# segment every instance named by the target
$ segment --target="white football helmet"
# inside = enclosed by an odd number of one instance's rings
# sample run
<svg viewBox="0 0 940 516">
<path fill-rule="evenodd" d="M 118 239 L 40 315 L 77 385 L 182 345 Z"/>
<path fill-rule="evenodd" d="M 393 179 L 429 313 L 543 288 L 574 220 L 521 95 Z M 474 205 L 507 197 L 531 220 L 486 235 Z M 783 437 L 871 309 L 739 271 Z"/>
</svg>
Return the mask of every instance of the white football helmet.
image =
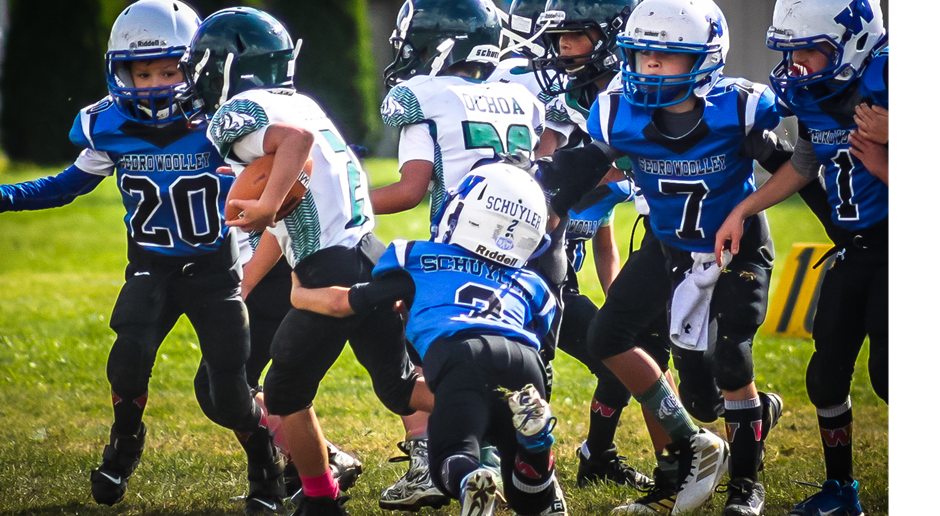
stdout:
<svg viewBox="0 0 940 516">
<path fill-rule="evenodd" d="M 837 94 L 862 72 L 873 51 L 886 36 L 879 0 L 778 0 L 775 6 L 772 26 L 768 29 L 766 43 L 770 49 L 783 52 L 783 59 L 774 69 L 770 77 L 771 85 L 782 98 L 788 88 L 825 86 L 813 99 L 815 103 Z M 793 64 L 792 51 L 814 47 L 829 56 L 829 66 L 822 70 L 806 70 Z"/>
<path fill-rule="evenodd" d="M 720 78 L 726 61 L 730 45 L 729 29 L 722 11 L 712 0 L 645 0 L 637 4 L 617 41 L 624 54 L 624 61 L 621 68 L 625 97 L 631 104 L 652 108 L 680 103 L 692 95 L 703 97 L 708 94 Z M 675 75 L 647 75 L 640 72 L 638 56 L 643 51 L 677 52 L 695 56 L 696 60 L 688 73 Z"/>
<path fill-rule="evenodd" d="M 432 241 L 457 245 L 482 257 L 511 268 L 520 268 L 530 259 L 545 249 L 549 240 L 546 235 L 547 209 L 545 198 L 541 187 L 531 175 L 517 167 L 504 163 L 494 163 L 481 166 L 468 173 L 455 188 L 451 189 L 438 218 L 432 226 Z"/>
<path fill-rule="evenodd" d="M 182 118 L 188 109 L 173 103 L 174 87 L 150 88 L 135 88 L 130 69 L 130 60 L 151 60 L 169 57 L 181 58 L 190 43 L 200 23 L 200 18 L 190 6 L 178 0 L 141 0 L 132 4 L 122 11 L 113 25 L 106 54 L 106 76 L 110 95 L 122 115 L 133 121 L 150 125 L 163 124 Z"/>
</svg>

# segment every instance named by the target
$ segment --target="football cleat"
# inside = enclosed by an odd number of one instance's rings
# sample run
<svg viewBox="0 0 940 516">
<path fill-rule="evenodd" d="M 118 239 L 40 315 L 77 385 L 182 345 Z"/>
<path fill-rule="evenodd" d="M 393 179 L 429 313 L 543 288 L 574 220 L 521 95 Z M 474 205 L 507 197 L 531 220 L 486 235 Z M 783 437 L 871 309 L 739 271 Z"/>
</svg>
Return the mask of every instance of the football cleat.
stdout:
<svg viewBox="0 0 940 516">
<path fill-rule="evenodd" d="M 761 402 L 763 411 L 762 418 L 762 433 L 761 440 L 765 441 L 768 434 L 778 423 L 783 411 L 783 402 L 781 397 L 774 393 L 770 393 L 758 392 L 758 396 Z"/>
<path fill-rule="evenodd" d="M 728 497 L 721 516 L 760 516 L 764 513 L 765 491 L 764 487 L 761 482 L 756 482 L 743 478 L 737 478 L 731 480 L 727 487 Z"/>
<path fill-rule="evenodd" d="M 652 479 L 628 465 L 626 461 L 626 457 L 617 455 L 617 448 L 614 446 L 600 454 L 592 454 L 588 459 L 584 453 L 585 444 L 578 448 L 576 453 L 579 459 L 579 465 L 577 475 L 577 485 L 582 488 L 590 483 L 601 481 L 610 481 L 619 485 L 646 492 L 653 488 L 654 483 Z"/>
<path fill-rule="evenodd" d="M 728 445 L 725 440 L 703 428 L 687 440 L 671 443 L 666 449 L 670 455 L 677 458 L 679 462 L 678 486 L 674 511 L 679 512 L 694 510 L 701 506 L 712 496 L 719 482 L 728 469 L 728 464 L 730 453 Z"/>
<path fill-rule="evenodd" d="M 613 514 L 658 516 L 656 515 L 670 515 L 675 507 L 678 492 L 675 483 L 668 478 L 660 469 L 656 468 L 654 472 L 653 488 L 646 495 L 630 503 L 614 508 Z"/>
<path fill-rule="evenodd" d="M 384 509 L 389 510 L 417 511 L 422 507 L 439 508 L 450 503 L 450 499 L 434 486 L 430 477 L 430 467 L 428 458 L 427 439 L 420 439 L 401 442 L 397 446 L 407 455 L 403 457 L 394 457 L 388 462 L 401 462 L 406 460 L 410 461 L 409 470 L 391 486 L 385 489 L 380 495 L 379 506 Z"/>
<path fill-rule="evenodd" d="M 541 396 L 537 389 L 531 383 L 519 390 L 514 392 L 504 390 L 504 396 L 513 415 L 512 419 L 516 432 L 517 441 L 527 450 L 531 452 L 543 451 L 551 447 L 555 440 L 551 434 L 557 420 L 552 414 L 550 406 Z"/>
<path fill-rule="evenodd" d="M 146 427 L 142 421 L 136 435 L 123 436 L 116 434 L 112 425 L 108 446 L 103 450 L 102 462 L 90 475 L 92 495 L 96 503 L 112 506 L 122 500 L 127 490 L 128 478 L 138 466 L 144 448 L 146 437 Z"/>
<path fill-rule="evenodd" d="M 362 463 L 353 455 L 343 450 L 327 440 L 329 464 L 334 478 L 337 482 L 341 491 L 345 491 L 354 486 L 357 480 L 362 473 Z"/>
<path fill-rule="evenodd" d="M 291 516 L 349 516 L 344 504 L 350 499 L 344 495 L 336 499 L 328 497 L 313 497 L 301 496 L 297 503 L 297 507 Z"/>
<path fill-rule="evenodd" d="M 565 495 L 558 480 L 557 476 L 553 478 L 554 493 L 555 497 L 551 505 L 540 513 L 540 516 L 568 516 L 567 504 L 565 499 Z"/>
<path fill-rule="evenodd" d="M 864 516 L 858 496 L 858 482 L 854 481 L 848 485 L 842 485 L 838 480 L 828 479 L 821 487 L 819 492 L 797 503 L 787 515 L 792 516 Z"/>
<path fill-rule="evenodd" d="M 498 487 L 497 483 L 498 475 L 495 471 L 487 468 L 480 468 L 465 477 L 461 485 L 461 492 L 460 499 L 461 509 L 460 516 L 491 516 L 495 514 L 496 503 L 498 499 Z"/>
<path fill-rule="evenodd" d="M 762 430 L 761 441 L 765 442 L 769 433 L 778 423 L 783 411 L 783 402 L 781 397 L 774 393 L 766 393 L 758 391 L 758 396 L 761 402 L 762 408 Z M 765 451 L 763 444 L 761 450 L 760 462 L 758 471 L 763 471 Z"/>
<path fill-rule="evenodd" d="M 282 513 L 284 508 L 282 501 L 286 495 L 284 480 L 284 465 L 279 459 L 267 465 L 263 466 L 248 465 L 249 491 L 245 499 L 245 507 L 244 511 L 247 516 L 269 516 Z"/>
</svg>

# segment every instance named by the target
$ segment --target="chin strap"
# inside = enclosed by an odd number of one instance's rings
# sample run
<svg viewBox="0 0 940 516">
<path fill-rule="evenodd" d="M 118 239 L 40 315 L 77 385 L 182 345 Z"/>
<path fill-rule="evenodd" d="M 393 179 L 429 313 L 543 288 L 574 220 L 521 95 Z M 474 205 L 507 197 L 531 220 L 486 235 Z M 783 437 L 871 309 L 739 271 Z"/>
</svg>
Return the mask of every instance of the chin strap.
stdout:
<svg viewBox="0 0 940 516">
<path fill-rule="evenodd" d="M 430 77 L 434 77 L 440 72 L 453 49 L 456 43 L 453 38 L 448 38 L 441 43 L 437 48 L 438 55 L 437 56 L 432 63 L 429 75 Z"/>
</svg>

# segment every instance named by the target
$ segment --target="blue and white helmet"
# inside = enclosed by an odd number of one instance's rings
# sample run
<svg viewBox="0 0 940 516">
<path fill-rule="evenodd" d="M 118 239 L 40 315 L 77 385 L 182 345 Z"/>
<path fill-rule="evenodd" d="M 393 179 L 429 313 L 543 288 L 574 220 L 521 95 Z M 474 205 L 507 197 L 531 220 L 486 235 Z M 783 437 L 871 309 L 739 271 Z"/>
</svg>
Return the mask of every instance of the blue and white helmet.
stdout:
<svg viewBox="0 0 940 516">
<path fill-rule="evenodd" d="M 201 21 L 196 12 L 188 5 L 178 0 L 140 0 L 123 10 L 113 25 L 106 54 L 106 78 L 110 96 L 121 114 L 130 120 L 144 124 L 159 125 L 183 118 L 188 109 L 182 104 L 173 102 L 175 92 L 173 87 L 149 88 L 135 88 L 130 69 L 130 62 L 137 60 L 152 60 L 170 57 L 180 58 L 185 52 Z"/>
<path fill-rule="evenodd" d="M 813 95 L 813 104 L 837 94 L 861 74 L 873 51 L 886 36 L 879 0 L 814 0 L 810 2 L 798 0 L 778 0 L 775 6 L 772 26 L 768 29 L 766 43 L 770 49 L 783 52 L 783 59 L 774 69 L 770 77 L 771 86 L 782 98 L 785 90 L 792 88 L 823 88 Z M 807 70 L 793 62 L 792 56 L 794 51 L 812 47 L 829 56 L 829 64 L 824 70 Z"/>
<path fill-rule="evenodd" d="M 510 268 L 519 268 L 547 247 L 548 238 L 546 234 L 547 208 L 544 194 L 539 184 L 530 174 L 515 166 L 504 163 L 493 163 L 478 167 L 466 175 L 457 186 L 448 191 L 448 196 L 433 225 L 432 241 L 457 245 L 482 257 Z"/>
<path fill-rule="evenodd" d="M 624 95 L 631 104 L 652 108 L 680 103 L 692 95 L 703 97 L 708 94 L 720 78 L 726 61 L 730 45 L 729 29 L 722 11 L 712 0 L 645 0 L 637 4 L 617 41 L 624 55 L 621 71 L 624 83 Z M 640 72 L 638 57 L 644 51 L 672 52 L 689 54 L 696 58 L 688 73 L 675 75 L 646 75 Z"/>
</svg>

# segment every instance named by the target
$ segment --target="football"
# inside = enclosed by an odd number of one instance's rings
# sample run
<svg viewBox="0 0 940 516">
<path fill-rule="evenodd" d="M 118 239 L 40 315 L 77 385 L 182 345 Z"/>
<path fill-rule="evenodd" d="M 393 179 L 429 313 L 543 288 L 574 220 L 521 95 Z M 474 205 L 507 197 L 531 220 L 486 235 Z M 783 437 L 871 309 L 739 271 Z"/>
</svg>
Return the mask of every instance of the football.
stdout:
<svg viewBox="0 0 940 516">
<path fill-rule="evenodd" d="M 269 179 L 274 161 L 274 154 L 267 154 L 249 164 L 236 178 L 229 191 L 226 201 L 224 213 L 225 220 L 236 220 L 240 213 L 239 209 L 229 205 L 229 201 L 233 199 L 246 199 L 255 200 L 259 199 Z M 275 221 L 279 221 L 292 212 L 300 203 L 308 188 L 309 179 L 313 164 L 312 159 L 308 159 L 303 170 L 289 191 L 275 217 Z M 223 173 L 223 169 L 228 167 L 222 167 L 219 172 Z"/>
</svg>

